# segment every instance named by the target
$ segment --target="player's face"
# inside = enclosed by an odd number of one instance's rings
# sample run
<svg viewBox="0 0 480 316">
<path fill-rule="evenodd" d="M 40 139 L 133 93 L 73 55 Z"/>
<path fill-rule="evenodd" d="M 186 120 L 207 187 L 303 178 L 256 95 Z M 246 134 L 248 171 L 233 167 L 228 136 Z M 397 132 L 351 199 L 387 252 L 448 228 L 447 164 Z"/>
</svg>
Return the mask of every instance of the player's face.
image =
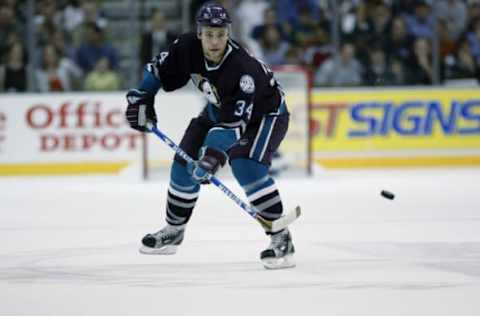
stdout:
<svg viewBox="0 0 480 316">
<path fill-rule="evenodd" d="M 201 41 L 204 55 L 206 59 L 214 63 L 219 63 L 223 57 L 226 47 L 228 39 L 228 29 L 223 27 L 215 27 L 203 26 L 200 31 L 199 37 Z"/>
</svg>

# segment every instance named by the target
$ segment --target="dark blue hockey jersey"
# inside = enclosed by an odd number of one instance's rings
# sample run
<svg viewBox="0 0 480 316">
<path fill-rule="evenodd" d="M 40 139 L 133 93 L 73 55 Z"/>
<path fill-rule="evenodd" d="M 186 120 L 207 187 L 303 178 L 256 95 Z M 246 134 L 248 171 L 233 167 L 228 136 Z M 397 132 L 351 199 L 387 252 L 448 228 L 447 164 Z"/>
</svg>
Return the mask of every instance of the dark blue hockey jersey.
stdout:
<svg viewBox="0 0 480 316">
<path fill-rule="evenodd" d="M 204 57 L 200 40 L 195 33 L 188 33 L 181 36 L 169 47 L 168 51 L 162 52 L 147 66 L 147 70 L 152 73 L 161 83 L 162 88 L 168 92 L 181 88 L 191 79 L 198 88 L 218 110 L 218 125 L 226 127 L 240 127 L 243 132 L 248 124 L 259 122 L 265 114 L 286 111 L 283 99 L 283 93 L 271 70 L 263 63 L 251 55 L 235 41 L 229 39 L 224 57 L 218 65 L 211 66 Z"/>
</svg>

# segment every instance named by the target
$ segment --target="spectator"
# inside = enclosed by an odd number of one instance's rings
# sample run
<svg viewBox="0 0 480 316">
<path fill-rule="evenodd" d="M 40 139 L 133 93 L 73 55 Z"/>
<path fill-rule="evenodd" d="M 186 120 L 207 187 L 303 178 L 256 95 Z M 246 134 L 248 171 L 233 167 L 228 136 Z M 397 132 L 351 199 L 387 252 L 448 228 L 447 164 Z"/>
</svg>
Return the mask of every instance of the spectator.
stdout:
<svg viewBox="0 0 480 316">
<path fill-rule="evenodd" d="M 406 23 L 408 32 L 416 38 L 420 37 L 427 38 L 432 38 L 433 34 L 434 26 L 434 20 L 431 11 L 430 5 L 426 1 L 420 0 L 416 2 L 414 9 L 414 14 L 405 16 Z"/>
<path fill-rule="evenodd" d="M 315 32 L 318 24 L 317 23 L 318 20 L 313 16 L 309 10 L 309 8 L 305 6 L 298 9 L 298 17 L 295 26 L 290 33 L 290 38 L 291 42 L 304 48 L 311 46 L 315 41 Z"/>
<path fill-rule="evenodd" d="M 290 65 L 297 65 L 302 63 L 303 53 L 303 49 L 299 47 L 292 45 L 290 45 L 288 51 L 286 52 L 284 60 L 285 60 L 285 64 Z"/>
<path fill-rule="evenodd" d="M 26 65 L 27 61 L 25 49 L 22 43 L 18 41 L 11 43 L 7 50 L 5 65 L 0 65 L 0 91 L 13 92 L 25 92 L 27 88 L 27 76 Z"/>
<path fill-rule="evenodd" d="M 143 65 L 147 63 L 162 50 L 168 48 L 166 47 L 176 39 L 176 35 L 167 29 L 167 25 L 165 17 L 163 13 L 159 10 L 154 10 L 151 15 L 150 21 L 151 29 L 143 34 L 141 40 L 140 54 L 141 64 Z"/>
<path fill-rule="evenodd" d="M 38 46 L 43 46 L 52 41 L 52 35 L 57 29 L 61 29 L 61 12 L 57 11 L 57 6 L 56 1 L 52 0 L 42 0 L 39 4 L 39 13 L 34 20 Z"/>
<path fill-rule="evenodd" d="M 428 39 L 424 38 L 418 38 L 414 43 L 413 53 L 410 63 L 409 61 L 410 69 L 410 76 L 409 83 L 416 85 L 429 85 L 433 83 L 433 76 L 432 61 L 431 50 L 430 45 Z"/>
<path fill-rule="evenodd" d="M 65 27 L 68 33 L 72 35 L 72 40 L 71 44 L 76 47 L 82 43 L 85 31 L 85 28 L 90 28 L 91 25 L 96 25 L 99 29 L 105 30 L 108 24 L 107 20 L 100 11 L 97 5 L 97 2 L 92 0 L 82 0 L 81 3 L 80 10 L 72 11 L 80 15 L 75 18 L 75 22 L 68 26 L 66 25 Z M 66 13 L 68 11 L 64 11 L 65 17 L 67 16 Z"/>
<path fill-rule="evenodd" d="M 276 0 L 276 7 L 278 20 L 286 29 L 293 30 L 297 28 L 300 22 L 300 10 L 308 11 L 313 20 L 320 21 L 321 15 L 320 8 L 316 0 L 298 0 L 294 1 L 288 0 Z"/>
<path fill-rule="evenodd" d="M 109 63 L 114 70 L 117 66 L 118 56 L 117 52 L 112 45 L 105 41 L 103 31 L 100 27 L 93 23 L 87 23 L 85 30 L 85 40 L 75 52 L 75 63 L 82 69 L 85 74 L 92 70 L 100 59 L 104 57 L 108 59 Z"/>
<path fill-rule="evenodd" d="M 379 48 L 374 48 L 370 51 L 368 67 L 365 72 L 364 81 L 365 84 L 373 86 L 382 85 L 389 85 L 395 83 L 394 76 L 389 66 L 384 52 Z"/>
<path fill-rule="evenodd" d="M 369 35 L 373 33 L 371 22 L 368 18 L 367 10 L 367 6 L 363 3 L 359 3 L 355 8 L 354 12 L 350 12 L 344 15 L 342 22 L 342 29 L 343 35 L 346 39 L 350 41 L 354 41 L 358 38 L 360 41 L 364 41 L 364 39 L 368 39 Z"/>
<path fill-rule="evenodd" d="M 37 89 L 41 92 L 49 92 L 72 91 L 72 80 L 78 80 L 81 78 L 82 74 L 81 70 L 70 60 L 64 57 L 59 57 L 59 53 L 53 45 L 49 44 L 43 48 L 43 56 L 41 66 L 36 72 L 36 81 Z"/>
<path fill-rule="evenodd" d="M 474 22 L 472 31 L 470 31 L 467 35 L 468 42 L 470 47 L 470 50 L 475 59 L 477 64 L 480 64 L 480 19 L 479 19 Z"/>
<path fill-rule="evenodd" d="M 108 23 L 107 19 L 104 17 L 103 13 L 99 10 L 98 5 L 98 1 L 90 0 L 84 0 L 82 4 L 82 11 L 83 15 L 82 19 L 82 23 L 85 24 L 93 23 L 97 25 L 101 28 L 104 29 L 107 27 Z"/>
<path fill-rule="evenodd" d="M 349 22 L 345 22 L 345 32 L 342 36 L 348 41 L 354 43 L 357 56 L 362 63 L 368 62 L 368 52 L 370 45 L 371 41 L 371 37 L 373 33 L 373 27 L 371 21 L 368 17 L 367 5 L 363 3 L 359 3 L 356 8 L 354 16 L 347 16 L 346 19 L 353 19 Z M 347 27 L 348 23 L 351 27 Z"/>
<path fill-rule="evenodd" d="M 82 6 L 85 1 L 79 0 L 68 0 L 62 12 L 62 16 L 63 28 L 67 33 L 71 33 L 83 22 L 84 18 L 84 12 Z"/>
<path fill-rule="evenodd" d="M 333 51 L 333 48 L 330 42 L 329 34 L 324 28 L 319 25 L 318 24 L 314 31 L 313 41 L 312 45 L 306 49 L 302 49 L 303 53 L 303 63 L 308 67 L 312 69 L 316 69 L 326 60 L 330 57 Z"/>
<path fill-rule="evenodd" d="M 17 22 L 15 18 L 15 12 L 13 8 L 3 3 L 0 7 L 0 57 L 5 52 L 6 52 L 9 46 L 12 45 L 16 38 L 23 38 L 23 28 L 21 23 Z"/>
<path fill-rule="evenodd" d="M 286 55 L 289 49 L 289 43 L 283 40 L 278 30 L 275 26 L 268 26 L 265 30 L 262 37 L 259 42 L 259 57 L 267 64 L 271 66 L 281 65 L 285 63 Z"/>
<path fill-rule="evenodd" d="M 448 28 L 448 24 L 446 20 L 442 19 L 438 19 L 437 24 L 437 28 L 439 44 L 440 55 L 440 59 L 443 60 L 448 56 L 452 54 L 455 49 L 455 42 L 449 32 Z"/>
<path fill-rule="evenodd" d="M 264 12 L 264 16 L 263 23 L 258 25 L 253 28 L 251 35 L 251 37 L 257 41 L 259 41 L 262 37 L 268 27 L 275 27 L 281 35 L 282 39 L 286 39 L 286 35 L 283 31 L 281 24 L 277 21 L 276 13 L 274 9 L 270 7 L 271 8 L 267 8 Z"/>
<path fill-rule="evenodd" d="M 471 53 L 469 44 L 467 40 L 460 41 L 459 47 L 455 55 L 447 59 L 447 74 L 448 78 L 452 79 L 479 78 L 479 68 L 474 59 Z"/>
<path fill-rule="evenodd" d="M 410 57 L 411 53 L 411 49 L 413 42 L 413 37 L 407 33 L 406 26 L 404 21 L 402 17 L 397 17 L 393 19 L 392 24 L 390 35 L 384 43 L 384 49 L 389 59 L 390 58 L 395 58 L 400 60 L 405 63 Z"/>
<path fill-rule="evenodd" d="M 303 5 L 297 3 L 297 10 L 298 14 L 296 24 L 290 33 L 289 37 L 291 44 L 302 48 L 302 53 L 301 60 L 303 65 L 312 69 L 313 70 L 318 68 L 321 63 L 329 57 L 332 51 L 332 48 L 329 42 L 329 36 L 328 32 L 330 28 L 330 24 L 324 14 L 324 11 L 320 10 L 315 14 L 312 14 L 311 7 L 304 1 Z"/>
<path fill-rule="evenodd" d="M 314 82 L 318 85 L 329 86 L 352 86 L 361 84 L 362 80 L 362 66 L 354 56 L 355 54 L 355 46 L 349 43 L 344 43 L 341 48 L 340 56 L 336 57 L 334 56 L 324 62 L 315 74 Z"/>
<path fill-rule="evenodd" d="M 399 0 L 393 0 L 392 3 L 392 12 L 394 16 L 409 14 L 407 15 L 412 15 L 414 14 L 415 6 L 418 1 L 419 0 L 403 0 L 397 1 Z"/>
<path fill-rule="evenodd" d="M 434 7 L 438 18 L 443 19 L 446 23 L 447 34 L 449 34 L 450 39 L 454 41 L 460 36 L 466 27 L 467 17 L 467 8 L 465 3 L 461 0 L 437 0 Z"/>
<path fill-rule="evenodd" d="M 264 23 L 264 12 L 269 6 L 268 2 L 264 0 L 244 0 L 239 4 L 237 8 L 234 12 L 234 18 L 238 19 L 241 23 L 239 31 L 240 33 L 238 39 L 241 43 L 245 45 L 250 49 L 252 45 L 256 45 L 254 41 L 250 36 L 254 27 Z"/>
<path fill-rule="evenodd" d="M 371 16 L 372 24 L 372 34 L 371 44 L 378 43 L 382 43 L 386 41 L 390 32 L 392 20 L 391 12 L 388 6 L 382 3 L 380 3 L 374 7 L 373 12 Z"/>
<path fill-rule="evenodd" d="M 58 52 L 60 56 L 64 56 L 69 58 L 69 59 L 73 60 L 75 55 L 75 50 L 72 46 L 68 44 L 67 39 L 66 41 L 67 36 L 64 31 L 60 29 L 56 29 L 52 35 L 51 36 L 51 42 L 50 42 L 55 48 Z"/>
<path fill-rule="evenodd" d="M 476 20 L 480 19 L 480 2 L 471 2 L 468 8 L 468 21 L 466 28 L 467 31 L 471 30 L 473 25 Z"/>
<path fill-rule="evenodd" d="M 407 83 L 407 79 L 408 75 L 404 65 L 402 61 L 398 59 L 394 58 L 395 59 L 391 59 L 390 64 L 392 76 L 392 81 L 388 84 L 391 85 L 404 85 Z"/>
<path fill-rule="evenodd" d="M 110 69 L 109 62 L 107 58 L 104 57 L 99 59 L 93 71 L 88 74 L 85 80 L 85 91 L 111 91 L 120 89 L 120 78 L 118 74 L 114 71 Z"/>
</svg>

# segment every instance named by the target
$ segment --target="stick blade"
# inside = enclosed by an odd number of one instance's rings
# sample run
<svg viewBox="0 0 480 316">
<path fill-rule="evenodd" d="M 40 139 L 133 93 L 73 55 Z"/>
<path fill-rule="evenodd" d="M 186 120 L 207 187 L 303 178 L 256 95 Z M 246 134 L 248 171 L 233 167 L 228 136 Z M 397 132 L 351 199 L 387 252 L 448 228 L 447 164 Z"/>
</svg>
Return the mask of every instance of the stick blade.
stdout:
<svg viewBox="0 0 480 316">
<path fill-rule="evenodd" d="M 277 232 L 287 227 L 297 219 L 301 214 L 301 210 L 300 206 L 297 206 L 297 207 L 279 218 L 275 220 L 271 221 L 265 219 L 258 215 L 257 216 L 256 218 L 264 228 L 267 232 Z"/>
</svg>

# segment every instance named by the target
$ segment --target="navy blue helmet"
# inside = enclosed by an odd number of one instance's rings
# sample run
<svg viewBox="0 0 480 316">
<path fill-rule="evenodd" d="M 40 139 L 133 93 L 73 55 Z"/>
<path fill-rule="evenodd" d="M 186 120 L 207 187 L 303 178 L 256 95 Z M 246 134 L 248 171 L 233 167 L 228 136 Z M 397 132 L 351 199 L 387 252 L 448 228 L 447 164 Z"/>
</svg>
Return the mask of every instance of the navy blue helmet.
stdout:
<svg viewBox="0 0 480 316">
<path fill-rule="evenodd" d="M 232 22 L 229 16 L 227 11 L 221 6 L 217 4 L 206 4 L 199 10 L 196 18 L 196 22 L 200 25 L 205 26 L 219 27 L 223 27 L 228 25 Z"/>
</svg>

